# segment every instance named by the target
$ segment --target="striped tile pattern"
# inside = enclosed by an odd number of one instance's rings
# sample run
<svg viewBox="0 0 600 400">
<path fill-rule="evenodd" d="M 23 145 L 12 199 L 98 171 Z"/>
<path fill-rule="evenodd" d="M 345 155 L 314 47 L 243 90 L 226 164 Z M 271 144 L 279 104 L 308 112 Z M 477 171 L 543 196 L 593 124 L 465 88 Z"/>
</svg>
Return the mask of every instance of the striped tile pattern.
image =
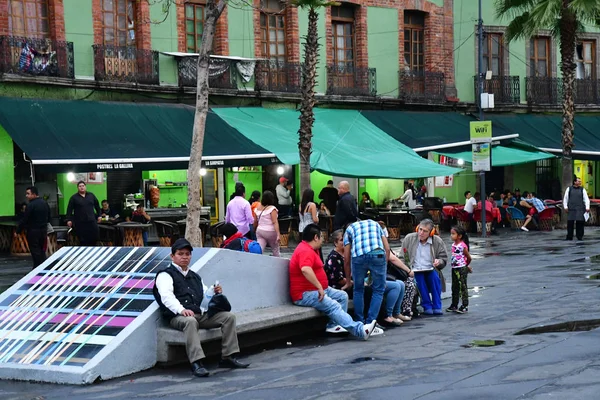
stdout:
<svg viewBox="0 0 600 400">
<path fill-rule="evenodd" d="M 154 301 L 152 294 L 154 277 L 157 271 L 170 264 L 170 248 L 82 247 L 72 247 L 54 256 L 27 278 L 25 283 L 15 285 L 7 291 L 7 295 L 0 303 L 0 363 L 11 363 L 54 366 L 84 366 Z"/>
</svg>

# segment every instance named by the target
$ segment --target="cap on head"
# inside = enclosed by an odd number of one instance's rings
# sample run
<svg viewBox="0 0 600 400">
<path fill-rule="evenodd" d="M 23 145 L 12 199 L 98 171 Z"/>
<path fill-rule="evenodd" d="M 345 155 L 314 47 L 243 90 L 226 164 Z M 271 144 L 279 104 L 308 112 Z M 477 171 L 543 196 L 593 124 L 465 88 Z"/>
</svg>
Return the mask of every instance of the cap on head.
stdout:
<svg viewBox="0 0 600 400">
<path fill-rule="evenodd" d="M 237 228 L 234 224 L 230 223 L 226 223 L 219 229 L 220 233 L 224 235 L 227 238 L 229 238 L 239 231 L 238 230 Z"/>
<path fill-rule="evenodd" d="M 288 180 L 287 178 L 282 176 L 282 177 L 279 178 L 279 182 L 280 184 L 283 183 L 287 182 Z"/>
<path fill-rule="evenodd" d="M 187 239 L 183 238 L 178 238 L 173 244 L 171 248 L 172 254 L 175 254 L 177 250 L 186 249 L 187 247 L 190 251 L 193 251 L 193 248 L 191 244 Z"/>
</svg>

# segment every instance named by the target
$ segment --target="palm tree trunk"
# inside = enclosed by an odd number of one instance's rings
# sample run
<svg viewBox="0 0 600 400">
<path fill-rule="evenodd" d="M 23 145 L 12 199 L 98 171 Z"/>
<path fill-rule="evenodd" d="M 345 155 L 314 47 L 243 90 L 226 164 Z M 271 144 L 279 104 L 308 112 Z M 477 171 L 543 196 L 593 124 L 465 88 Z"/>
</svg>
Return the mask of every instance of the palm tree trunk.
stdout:
<svg viewBox="0 0 600 400">
<path fill-rule="evenodd" d="M 188 187 L 188 197 L 185 238 L 195 247 L 202 247 L 203 243 L 201 230 L 199 226 L 201 206 L 200 191 L 200 173 L 206 120 L 208 111 L 209 81 L 209 73 L 210 55 L 217 21 L 226 5 L 226 0 L 219 0 L 218 4 L 213 0 L 208 0 L 205 8 L 206 16 L 201 46 L 199 53 L 197 65 L 197 100 L 196 104 L 189 164 L 187 175 Z"/>
<path fill-rule="evenodd" d="M 319 50 L 317 23 L 318 21 L 318 13 L 314 8 L 310 8 L 308 15 L 308 30 L 304 45 L 305 52 L 304 57 L 304 63 L 302 67 L 302 94 L 300 122 L 300 127 L 298 133 L 299 137 L 300 175 L 300 188 L 302 192 L 310 187 L 310 159 L 312 147 L 312 130 L 314 122 L 314 115 L 313 108 L 315 104 L 315 95 L 314 91 L 317 76 L 316 69 L 318 61 L 318 48 Z"/>
<path fill-rule="evenodd" d="M 574 58 L 575 54 L 577 22 L 576 17 L 568 8 L 570 0 L 563 0 L 562 13 L 560 23 L 560 48 L 562 60 L 561 67 L 563 78 L 562 130 L 561 134 L 562 150 L 562 194 L 571 185 L 573 178 L 573 170 L 572 153 L 574 133 L 574 126 L 575 110 L 574 101 L 575 67 Z M 561 226 L 566 226 L 566 213 L 562 212 Z"/>
</svg>

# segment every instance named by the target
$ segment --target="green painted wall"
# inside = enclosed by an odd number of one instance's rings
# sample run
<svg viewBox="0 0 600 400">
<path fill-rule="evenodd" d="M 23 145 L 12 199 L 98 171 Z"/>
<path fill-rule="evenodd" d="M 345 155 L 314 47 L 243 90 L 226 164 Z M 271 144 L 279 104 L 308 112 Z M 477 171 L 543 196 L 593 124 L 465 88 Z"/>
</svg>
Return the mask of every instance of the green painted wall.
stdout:
<svg viewBox="0 0 600 400">
<path fill-rule="evenodd" d="M 376 186 L 378 186 L 376 203 L 381 205 L 387 200 L 395 199 L 401 196 L 404 192 L 404 179 L 379 179 Z"/>
<path fill-rule="evenodd" d="M 64 0 L 64 7 L 65 29 L 66 40 L 73 42 L 74 48 L 74 57 L 75 73 L 77 77 L 94 77 L 93 53 L 92 46 L 94 42 L 92 10 L 92 1 L 70 0 Z"/>
<path fill-rule="evenodd" d="M 399 48 L 398 43 L 398 13 L 396 9 L 372 7 L 367 7 L 367 14 L 368 38 L 368 47 L 369 67 L 376 68 L 377 78 L 377 93 L 383 96 L 390 97 L 398 97 L 398 79 L 393 79 L 398 73 Z"/>
<path fill-rule="evenodd" d="M 246 190 L 246 194 L 245 198 L 248 200 L 254 190 L 258 190 L 261 194 L 263 192 L 262 187 L 262 171 L 241 171 L 235 172 L 228 169 L 225 176 L 226 180 L 225 190 L 226 188 L 225 199 L 225 204 L 227 204 L 231 195 L 235 190 L 235 182 L 240 181 L 243 183 Z M 237 180 L 233 178 L 236 173 L 237 175 Z"/>
<path fill-rule="evenodd" d="M 142 175 L 144 179 L 156 179 L 160 192 L 160 197 L 158 205 L 160 207 L 168 207 L 170 204 L 179 207 L 180 204 L 187 203 L 188 199 L 188 193 L 187 186 L 178 186 L 166 187 L 164 186 L 166 181 L 177 182 L 187 182 L 187 170 L 158 170 L 156 171 L 143 171 Z"/>
<path fill-rule="evenodd" d="M 253 18 L 253 9 L 242 2 L 237 7 L 228 7 L 228 24 L 229 46 L 229 51 L 231 56 L 249 57 L 248 58 L 254 57 L 254 41 Z"/>
<path fill-rule="evenodd" d="M 464 196 L 464 192 L 468 190 L 475 194 L 476 188 L 476 174 L 472 172 L 471 168 L 467 167 L 463 173 L 455 174 L 453 178 L 453 186 L 448 188 L 436 187 L 434 189 L 434 193 L 435 197 L 446 198 L 446 202 L 464 204 L 465 200 Z"/>
<path fill-rule="evenodd" d="M 167 15 L 162 10 L 163 2 L 158 2 L 150 7 L 150 15 L 151 21 L 157 22 L 165 20 L 163 22 L 151 24 L 151 31 L 152 49 L 156 51 L 178 51 L 177 14 L 175 4 L 172 4 Z M 161 84 L 171 84 L 175 85 L 178 83 L 177 68 L 177 64 L 174 57 L 159 54 L 159 71 Z"/>
<path fill-rule="evenodd" d="M 58 200 L 59 212 L 60 215 L 65 215 L 67 210 L 68 202 L 71 196 L 77 192 L 77 182 L 69 182 L 66 173 L 59 173 L 57 176 L 57 185 L 62 197 L 60 195 Z M 107 190 L 106 175 L 103 184 L 87 184 L 87 190 L 95 195 L 99 202 L 107 198 Z"/>
<path fill-rule="evenodd" d="M 310 181 L 311 179 L 310 185 L 311 189 L 315 192 L 315 200 L 319 202 L 318 196 L 322 188 L 326 186 L 328 180 L 332 180 L 332 176 L 323 174 L 317 171 L 311 172 Z"/>
<path fill-rule="evenodd" d="M 0 217 L 5 216 L 15 216 L 14 172 L 14 157 L 13 144 L 12 140 L 6 131 L 0 126 L 0 174 L 3 184 L 0 185 Z"/>
<path fill-rule="evenodd" d="M 513 166 L 514 188 L 520 188 L 521 192 L 528 191 L 536 191 L 536 163 L 527 163 Z"/>
<path fill-rule="evenodd" d="M 318 25 L 319 45 L 320 43 L 319 52 L 319 63 L 317 69 L 317 83 L 315 89 L 315 93 L 325 94 L 327 87 L 327 76 L 326 67 L 327 57 L 326 59 L 327 51 L 325 40 L 325 10 L 320 8 L 319 13 Z M 304 38 L 307 34 L 308 28 L 308 13 L 302 9 L 298 10 L 299 31 L 301 55 L 301 63 L 304 59 Z"/>
<path fill-rule="evenodd" d="M 360 203 L 362 196 L 362 192 L 367 192 L 373 202 L 377 205 L 381 205 L 380 201 L 379 190 L 379 179 L 365 179 L 363 180 L 359 180 L 359 185 L 358 202 Z M 362 182 L 364 182 L 364 185 L 361 185 Z"/>
</svg>

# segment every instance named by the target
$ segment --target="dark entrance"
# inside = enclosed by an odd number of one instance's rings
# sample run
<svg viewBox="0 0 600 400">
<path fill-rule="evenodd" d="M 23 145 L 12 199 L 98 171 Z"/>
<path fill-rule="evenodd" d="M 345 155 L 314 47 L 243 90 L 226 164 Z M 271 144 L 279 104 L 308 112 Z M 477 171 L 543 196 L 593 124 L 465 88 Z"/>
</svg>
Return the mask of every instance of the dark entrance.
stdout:
<svg viewBox="0 0 600 400">
<path fill-rule="evenodd" d="M 504 190 L 504 167 L 492 167 L 490 171 L 486 173 L 486 183 L 485 188 L 486 194 L 490 194 L 492 191 L 497 193 Z"/>
</svg>

